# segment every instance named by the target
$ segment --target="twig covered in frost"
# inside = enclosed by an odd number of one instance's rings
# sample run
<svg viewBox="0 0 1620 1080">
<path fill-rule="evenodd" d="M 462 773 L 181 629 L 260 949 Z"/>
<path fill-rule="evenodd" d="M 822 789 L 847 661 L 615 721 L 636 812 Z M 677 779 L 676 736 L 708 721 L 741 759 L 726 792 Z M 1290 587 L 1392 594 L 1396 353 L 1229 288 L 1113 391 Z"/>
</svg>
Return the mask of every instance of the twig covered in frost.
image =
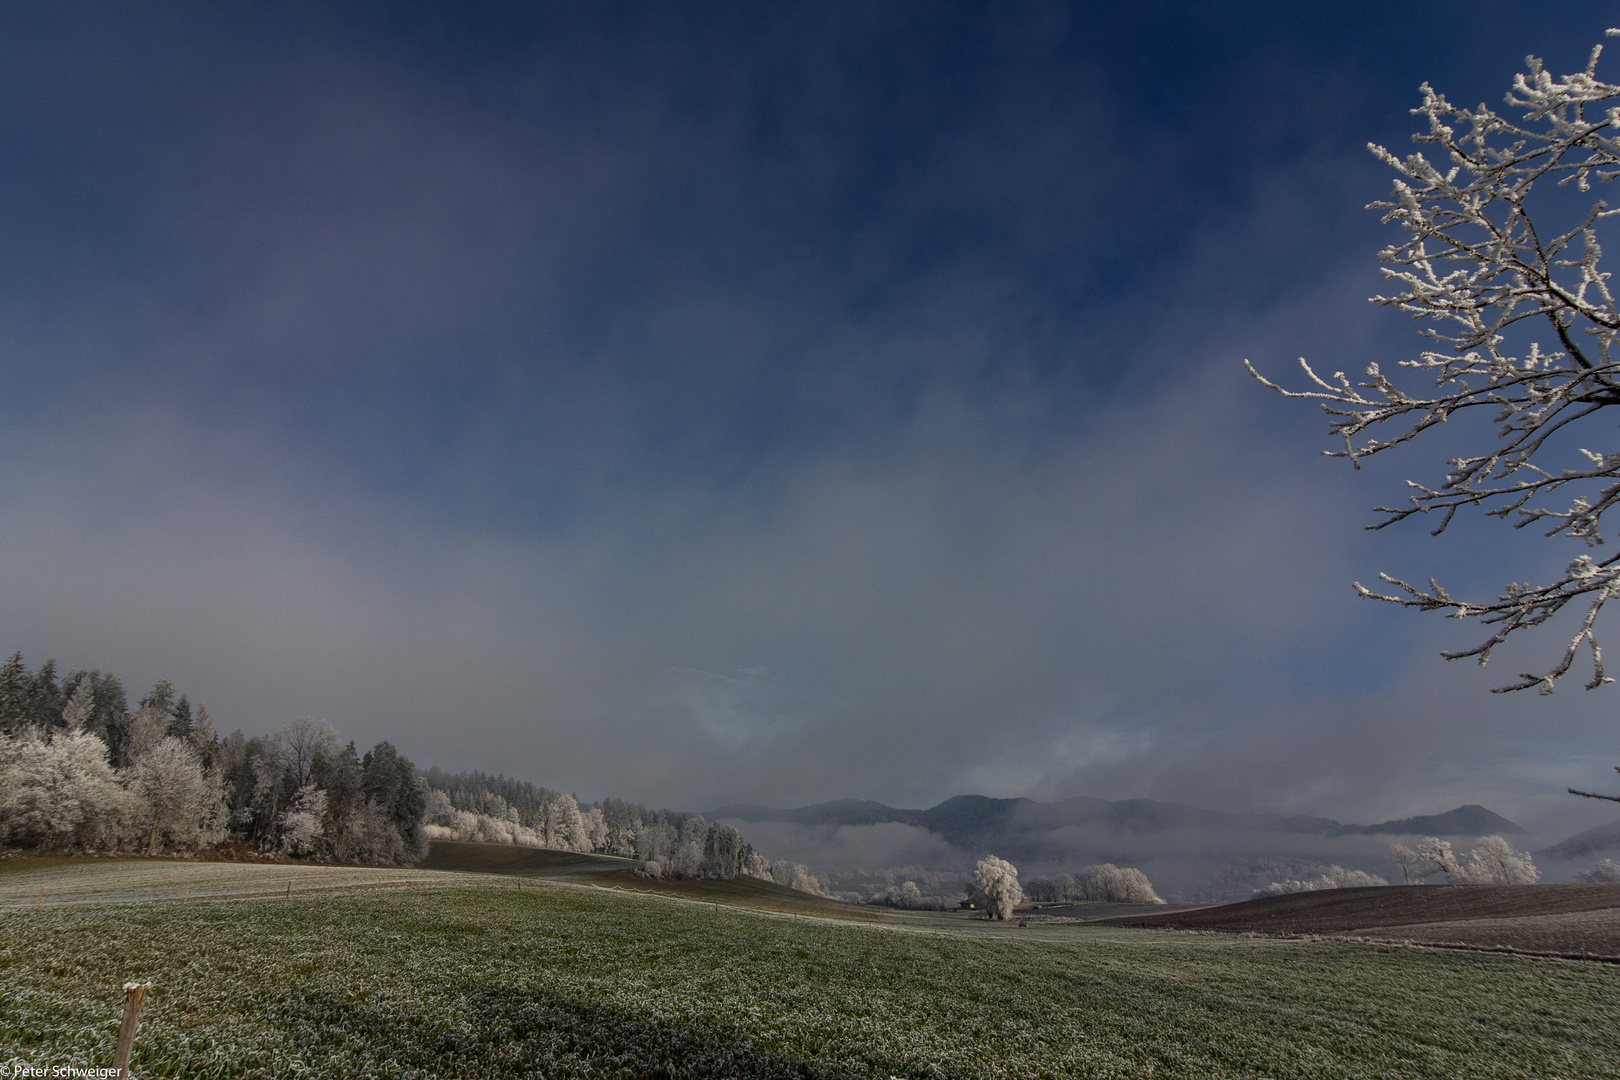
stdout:
<svg viewBox="0 0 1620 1080">
<path fill-rule="evenodd" d="M 1430 324 L 1419 333 L 1436 345 L 1397 366 L 1433 380 L 1433 391 L 1408 391 L 1373 363 L 1358 383 L 1341 372 L 1322 378 L 1302 359 L 1308 389 L 1286 390 L 1245 363 L 1253 377 L 1285 396 L 1319 401 L 1343 447 L 1326 452 L 1353 462 L 1398 446 L 1455 417 L 1482 413 L 1495 427 L 1495 439 L 1475 453 L 1449 460 L 1449 471 L 1436 487 L 1412 481 L 1406 505 L 1380 507 L 1376 530 L 1419 514 L 1439 517 L 1434 533 L 1443 533 L 1459 509 L 1473 507 L 1512 524 L 1601 546 L 1603 516 L 1620 502 L 1620 452 L 1580 449 L 1578 459 L 1558 460 L 1560 440 L 1583 436 L 1594 413 L 1620 402 L 1620 362 L 1612 356 L 1620 315 L 1600 258 L 1599 227 L 1620 213 L 1598 199 L 1558 228 L 1546 224 L 1561 209 L 1539 196 L 1533 220 L 1531 198 L 1536 183 L 1583 193 L 1620 175 L 1620 87 L 1597 78 L 1598 46 L 1583 71 L 1556 79 L 1532 56 L 1505 99 L 1518 120 L 1485 107 L 1460 108 L 1424 83 L 1418 114 L 1428 125 L 1414 140 L 1435 150 L 1401 158 L 1377 144 L 1369 149 L 1399 174 L 1389 198 L 1370 204 L 1406 233 L 1378 255 L 1393 290 L 1372 300 Z M 1549 694 L 1585 646 L 1594 662 L 1588 690 L 1609 682 L 1593 627 L 1600 611 L 1620 590 L 1620 553 L 1599 559 L 1584 554 L 1548 585 L 1509 584 L 1493 602 L 1458 601 L 1432 578 L 1426 588 L 1380 574 L 1393 591 L 1380 592 L 1355 584 L 1362 596 L 1479 621 L 1496 629 L 1480 646 L 1443 655 L 1488 662 L 1494 648 L 1518 630 L 1542 624 L 1572 603 L 1585 606 L 1584 616 L 1558 664 L 1544 674 L 1525 673 L 1496 692 L 1533 688 Z"/>
</svg>

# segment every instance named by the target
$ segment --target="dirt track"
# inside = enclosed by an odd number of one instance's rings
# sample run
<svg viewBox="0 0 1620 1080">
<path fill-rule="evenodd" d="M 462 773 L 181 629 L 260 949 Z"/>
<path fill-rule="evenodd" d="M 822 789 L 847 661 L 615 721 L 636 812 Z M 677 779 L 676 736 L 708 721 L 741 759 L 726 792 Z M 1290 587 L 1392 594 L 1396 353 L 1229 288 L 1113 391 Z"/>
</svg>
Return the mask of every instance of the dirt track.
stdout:
<svg viewBox="0 0 1620 1080">
<path fill-rule="evenodd" d="M 1585 955 L 1620 958 L 1620 884 L 1562 884 L 1523 886 L 1410 886 L 1346 889 L 1294 894 L 1188 911 L 1098 920 L 1095 925 L 1286 935 L 1320 935 L 1516 950 L 1574 956 Z"/>
</svg>

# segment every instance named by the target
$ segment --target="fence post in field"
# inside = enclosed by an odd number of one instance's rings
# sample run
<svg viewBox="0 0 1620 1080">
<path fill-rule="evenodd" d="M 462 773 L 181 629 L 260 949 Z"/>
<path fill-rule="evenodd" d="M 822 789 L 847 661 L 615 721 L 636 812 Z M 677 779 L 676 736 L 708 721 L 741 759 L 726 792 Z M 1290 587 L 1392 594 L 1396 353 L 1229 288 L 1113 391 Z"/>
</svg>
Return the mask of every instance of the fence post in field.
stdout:
<svg viewBox="0 0 1620 1080">
<path fill-rule="evenodd" d="M 128 1080 L 128 1064 L 131 1056 L 141 1005 L 150 985 L 145 983 L 126 983 L 123 988 L 125 995 L 125 1010 L 118 1038 L 113 1065 L 113 1073 L 117 1080 Z"/>
</svg>

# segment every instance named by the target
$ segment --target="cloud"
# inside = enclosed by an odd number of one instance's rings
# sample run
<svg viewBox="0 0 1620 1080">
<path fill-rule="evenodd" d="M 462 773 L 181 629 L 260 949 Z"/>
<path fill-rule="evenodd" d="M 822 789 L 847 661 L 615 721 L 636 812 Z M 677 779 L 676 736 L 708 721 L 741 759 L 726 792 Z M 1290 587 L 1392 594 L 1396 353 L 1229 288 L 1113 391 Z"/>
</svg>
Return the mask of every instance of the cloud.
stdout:
<svg viewBox="0 0 1620 1080">
<path fill-rule="evenodd" d="M 1320 417 L 1266 395 L 1239 370 L 1246 356 L 1277 378 L 1300 352 L 1331 370 L 1410 348 L 1409 329 L 1366 310 L 1379 227 L 1357 208 L 1386 184 L 1358 146 L 1384 83 L 1344 60 L 1278 106 L 1262 41 L 1228 57 L 1189 37 L 1162 43 L 1207 77 L 1249 77 L 1235 105 L 1165 86 L 1145 105 L 1112 58 L 1108 26 L 959 36 L 974 19 L 946 13 L 894 48 L 906 18 L 809 14 L 762 26 L 569 24 L 482 43 L 459 59 L 444 42 L 325 19 L 263 35 L 221 19 L 102 27 L 53 22 L 8 72 L 7 242 L 0 333 L 8 388 L 0 408 L 0 625 L 30 659 L 116 670 L 138 686 L 168 674 L 230 727 L 272 731 L 294 714 L 326 715 L 362 744 L 388 737 L 421 763 L 500 771 L 557 787 L 683 807 L 860 796 L 922 806 L 956 793 L 1166 795 L 1373 819 L 1492 798 L 1495 809 L 1564 822 L 1555 778 L 1582 753 L 1607 754 L 1596 697 L 1502 702 L 1433 657 L 1454 631 L 1353 599 L 1347 582 L 1433 564 L 1484 590 L 1549 557 L 1518 540 L 1464 528 L 1459 547 L 1359 529 L 1405 473 L 1320 461 Z"/>
</svg>

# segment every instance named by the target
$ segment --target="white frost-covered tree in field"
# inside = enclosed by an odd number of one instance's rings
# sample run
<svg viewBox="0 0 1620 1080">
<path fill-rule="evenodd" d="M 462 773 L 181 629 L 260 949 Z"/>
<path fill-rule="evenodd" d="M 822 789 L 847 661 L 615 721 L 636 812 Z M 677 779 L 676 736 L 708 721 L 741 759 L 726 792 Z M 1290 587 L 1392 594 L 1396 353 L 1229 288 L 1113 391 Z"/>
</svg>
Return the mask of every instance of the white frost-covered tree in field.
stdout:
<svg viewBox="0 0 1620 1080">
<path fill-rule="evenodd" d="M 1413 851 L 1397 844 L 1395 857 L 1411 875 L 1420 879 L 1442 872 L 1451 884 L 1491 884 L 1500 885 L 1533 884 L 1539 879 L 1539 873 L 1528 853 L 1515 851 L 1503 837 L 1494 835 L 1481 838 L 1466 859 L 1459 858 L 1453 851 L 1449 842 L 1433 837 L 1425 838 Z"/>
<path fill-rule="evenodd" d="M 778 884 L 801 891 L 819 895 L 824 894 L 824 887 L 806 865 L 780 860 L 770 866 L 769 877 Z"/>
<path fill-rule="evenodd" d="M 1035 878 L 1024 889 L 1030 899 L 1039 902 L 1056 902 L 1077 901 L 1163 904 L 1163 900 L 1158 896 L 1145 873 L 1138 869 L 1106 863 L 1084 867 L 1078 875 L 1060 874 L 1055 878 Z"/>
<path fill-rule="evenodd" d="M 1529 853 L 1516 851 L 1499 835 L 1481 837 L 1463 869 L 1464 881 L 1470 884 L 1519 885 L 1533 884 L 1540 878 Z"/>
<path fill-rule="evenodd" d="M 1296 893 L 1322 891 L 1347 888 L 1378 887 L 1386 886 L 1390 883 L 1380 876 L 1353 869 L 1348 870 L 1335 864 L 1330 866 L 1316 878 L 1300 879 L 1289 879 L 1272 883 L 1254 892 L 1256 898 L 1278 896 Z"/>
<path fill-rule="evenodd" d="M 1411 884 L 1413 874 L 1419 872 L 1420 864 L 1416 852 L 1402 844 L 1395 844 L 1392 848 L 1392 857 L 1403 876 L 1403 884 Z"/>
<path fill-rule="evenodd" d="M 1427 837 L 1419 844 L 1413 853 L 1415 857 L 1413 874 L 1421 879 L 1441 872 L 1454 882 L 1460 882 L 1462 871 L 1462 865 L 1454 853 L 1450 842 L 1434 837 Z"/>
<path fill-rule="evenodd" d="M 906 881 L 900 884 L 889 886 L 883 897 L 883 902 L 892 907 L 910 910 L 922 909 L 925 902 L 920 889 L 914 881 Z"/>
<path fill-rule="evenodd" d="M 1018 879 L 1018 870 L 1010 863 L 992 855 L 981 859 L 976 866 L 972 880 L 972 897 L 976 905 L 983 907 L 992 918 L 1005 920 L 1010 917 L 1016 904 L 1023 898 Z"/>
<path fill-rule="evenodd" d="M 1123 868 L 1110 863 L 1086 867 L 1077 878 L 1077 886 L 1088 900 L 1106 902 L 1163 904 L 1163 900 L 1155 892 L 1148 877 L 1139 869 L 1127 867 Z"/>
<path fill-rule="evenodd" d="M 1372 300 L 1423 321 L 1433 347 L 1387 371 L 1373 362 L 1357 382 L 1340 372 L 1321 378 L 1301 359 L 1309 387 L 1291 391 L 1250 373 L 1287 396 L 1318 400 L 1343 448 L 1327 452 L 1354 463 L 1417 439 L 1433 428 L 1476 418 L 1486 426 L 1438 481 L 1412 482 L 1406 504 L 1381 507 L 1375 530 L 1420 514 L 1434 521 L 1438 535 L 1466 508 L 1587 547 L 1552 582 L 1508 585 L 1496 599 L 1456 599 L 1433 577 L 1425 587 L 1384 574 L 1387 592 L 1355 586 L 1363 596 L 1477 621 L 1491 629 L 1483 643 L 1444 656 L 1488 662 L 1494 649 L 1518 631 L 1542 625 L 1570 606 L 1580 615 L 1560 660 L 1543 672 L 1522 674 L 1496 692 L 1536 688 L 1549 694 L 1585 647 L 1593 661 L 1588 690 L 1609 682 L 1594 628 L 1601 611 L 1620 591 L 1620 554 L 1602 554 L 1604 517 L 1620 503 L 1620 450 L 1600 413 L 1620 402 L 1620 358 L 1613 355 L 1620 313 L 1601 262 L 1602 244 L 1620 210 L 1581 196 L 1620 175 L 1620 87 L 1597 78 L 1598 47 L 1583 71 L 1556 79 L 1532 56 L 1507 95 L 1508 113 L 1456 106 L 1425 84 L 1418 113 L 1428 125 L 1414 140 L 1433 149 L 1401 158 L 1377 145 L 1371 150 L 1399 174 L 1389 199 L 1371 204 L 1406 233 L 1378 256 L 1393 290 Z"/>
</svg>

